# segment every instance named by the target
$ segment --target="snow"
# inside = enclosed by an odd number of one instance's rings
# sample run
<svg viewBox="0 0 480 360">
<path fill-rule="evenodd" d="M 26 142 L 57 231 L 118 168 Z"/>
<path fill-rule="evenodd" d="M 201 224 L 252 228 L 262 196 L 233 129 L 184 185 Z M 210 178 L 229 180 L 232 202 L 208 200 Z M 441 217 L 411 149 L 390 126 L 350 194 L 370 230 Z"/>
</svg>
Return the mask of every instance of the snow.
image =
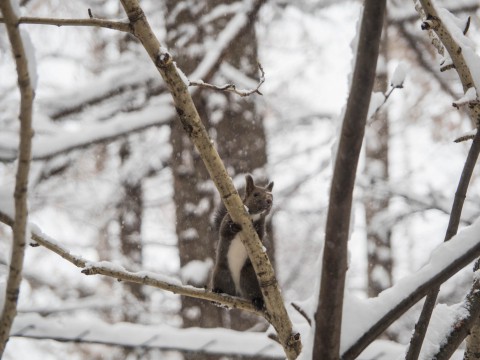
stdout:
<svg viewBox="0 0 480 360">
<path fill-rule="evenodd" d="M 137 52 L 126 56 L 112 49 L 116 41 L 82 27 L 74 38 L 61 36 L 78 30 L 24 26 L 37 46 L 38 70 L 42 80 L 38 85 L 35 118 L 34 159 L 56 157 L 35 163 L 34 190 L 30 195 L 33 215 L 41 228 L 63 241 L 52 243 L 93 259 L 112 259 L 112 263 L 96 263 L 111 269 L 120 269 L 127 265 L 119 261 L 117 231 L 113 225 L 118 181 L 129 179 L 146 183 L 144 229 L 146 238 L 142 268 L 156 269 L 135 274 L 174 282 L 180 272 L 185 283 L 206 272 L 207 264 L 189 263 L 180 270 L 176 243 L 172 175 L 169 165 L 169 119 L 175 116 L 170 99 L 145 96 L 152 83 L 156 89 L 162 86 L 153 66 L 142 61 Z M 351 51 L 348 44 L 354 35 L 359 6 L 357 2 L 332 4 L 308 13 L 301 9 L 306 4 L 266 4 L 259 17 L 259 56 L 268 77 L 261 91 L 266 95 L 255 104 L 264 111 L 268 140 L 269 174 L 276 182 L 276 204 L 273 215 L 278 266 L 277 274 L 286 300 L 302 298 L 301 306 L 310 315 L 314 314 L 317 303 L 323 228 L 331 169 L 329 149 L 337 126 L 343 117 L 338 115 L 345 99 Z M 389 69 L 402 58 L 407 65 L 404 72 L 415 85 L 389 100 L 386 107 L 392 124 L 390 155 L 392 182 L 388 184 L 361 184 L 355 196 L 356 218 L 350 243 L 349 268 L 345 314 L 351 321 L 344 327 L 343 342 L 352 341 L 403 296 L 409 285 L 402 283 L 377 299 L 365 300 L 366 247 L 361 198 L 366 190 L 391 198 L 393 206 L 375 219 L 375 230 L 380 233 L 390 229 L 393 234 L 394 277 L 415 281 L 415 275 L 405 277 L 425 262 L 433 244 L 442 239 L 453 194 L 468 145 L 451 144 L 451 133 L 463 133 L 460 112 L 450 109 L 451 99 L 443 94 L 435 80 L 421 72 L 410 57 L 402 57 L 404 43 L 398 42 L 387 65 Z M 43 310 L 56 308 L 61 310 L 49 318 L 32 318 L 39 331 L 27 328 L 26 336 L 47 336 L 51 334 L 68 334 L 70 323 L 73 329 L 70 340 L 99 324 L 103 334 L 89 333 L 91 341 L 110 341 L 104 334 L 109 331 L 113 340 L 136 339 L 144 329 L 147 335 L 140 344 L 171 345 L 161 341 L 164 334 L 155 332 L 163 322 L 180 326 L 178 296 L 146 286 L 142 287 L 151 301 L 142 313 L 143 319 L 155 326 L 143 328 L 122 324 L 122 329 L 100 322 L 98 312 L 75 309 L 79 295 L 91 292 L 121 302 L 122 283 L 114 282 L 113 288 L 107 287 L 100 276 L 79 276 L 79 270 L 44 248 L 27 250 L 25 287 L 33 287 L 21 292 L 20 309 Z M 16 158 L 16 122 L 10 122 L 15 103 L 13 72 L 1 63 L 2 95 L 0 99 L 0 157 L 11 160 Z M 412 326 L 406 321 L 395 330 L 401 344 L 379 340 L 366 349 L 359 359 L 393 359 L 402 357 Z M 84 148 L 88 144 L 112 139 L 130 130 L 163 124 L 161 137 L 155 128 L 128 137 L 136 154 L 121 168 L 115 162 L 119 141 L 108 142 L 108 146 Z M 435 310 L 431 334 L 427 334 L 426 349 L 438 343 L 461 308 L 443 304 Z M 54 342 L 43 348 L 36 341 L 14 339 L 9 343 L 11 355 L 20 343 L 36 358 L 66 358 L 54 351 Z M 223 36 L 209 41 L 207 55 L 198 71 L 205 73 L 214 62 L 228 39 L 241 24 L 238 20 Z M 0 169 L 0 209 L 12 214 L 12 195 L 5 188 L 5 182 L 14 180 L 13 164 L 4 164 Z M 222 63 L 219 73 L 248 89 L 257 84 L 232 65 Z M 292 314 L 296 328 L 302 332 L 305 349 L 302 357 L 310 360 L 312 338 L 308 335 L 314 331 L 299 314 Z M 478 184 L 473 180 L 462 221 L 471 222 L 478 214 Z M 239 355 L 249 350 L 250 338 L 231 335 L 221 346 L 223 350 L 233 348 Z M 211 93 L 208 100 L 216 108 L 209 121 L 221 120 L 226 100 L 225 94 Z M 204 15 L 203 21 L 209 21 L 245 7 L 239 2 L 229 7 L 221 5 Z M 394 19 L 415 16 L 412 7 L 395 8 Z M 42 175 L 66 165 L 71 168 L 65 173 L 45 180 Z M 126 113 L 120 105 L 130 101 L 146 110 Z M 97 104 L 98 99 L 116 90 L 127 93 Z M 199 331 L 180 335 L 187 346 L 197 338 Z M 70 116 L 55 117 L 83 104 L 87 107 Z M 0 241 L 0 289 L 4 266 L 1 258 L 5 243 Z M 108 50 L 96 52 L 96 40 L 105 41 Z M 393 70 L 392 85 L 401 83 L 402 74 Z M 161 173 L 148 179 L 144 177 L 151 166 Z M 454 279 L 451 286 L 459 293 L 464 284 Z M 193 227 L 180 236 L 199 237 Z M 208 350 L 216 346 L 210 337 L 202 345 Z M 373 95 L 371 110 L 378 104 L 381 94 Z M 203 211 L 197 200 L 192 203 L 191 211 Z M 82 149 L 66 156 L 54 156 L 62 151 Z M 462 29 L 462 21 L 453 19 L 450 26 Z M 112 248 L 102 249 L 104 237 L 108 237 Z M 72 1 L 55 10 L 62 11 L 78 2 Z M 111 158 L 96 154 L 99 147 Z M 117 12 L 118 8 L 108 1 L 105 5 Z M 278 345 L 273 344 L 281 359 L 283 353 Z M 53 16 L 49 7 L 41 16 Z M 414 309 L 408 319 L 415 318 L 418 309 Z M 164 330 L 170 334 L 178 330 L 173 327 Z M 40 42 L 42 38 L 51 39 L 48 45 Z M 264 341 L 265 334 L 253 334 Z M 203 183 L 211 190 L 211 181 Z M 118 312 L 115 302 L 108 302 Z M 196 34 L 193 25 L 189 34 Z M 198 316 L 197 308 L 191 316 Z"/>
<path fill-rule="evenodd" d="M 397 304 L 408 297 L 412 292 L 445 268 L 454 260 L 467 253 L 474 247 L 480 243 L 480 217 L 470 226 L 465 228 L 449 241 L 441 244 L 432 253 L 429 262 L 418 271 L 405 277 L 399 281 L 392 287 L 382 292 L 378 297 L 370 299 L 360 299 L 348 291 L 344 303 L 344 315 L 341 328 L 349 330 L 342 333 L 341 346 L 341 351 L 344 352 L 376 322 L 379 320 Z"/>
<path fill-rule="evenodd" d="M 471 73 L 476 89 L 480 89 L 480 57 L 474 52 L 476 47 L 472 40 L 467 37 L 463 34 L 463 30 L 467 22 L 466 19 L 462 20 L 452 14 L 451 12 L 444 8 L 437 8 L 438 15 L 441 17 L 442 23 L 452 36 L 455 41 L 460 47 L 467 66 Z"/>
<path fill-rule="evenodd" d="M 118 137 L 124 134 L 141 130 L 151 126 L 167 123 L 174 115 L 173 109 L 167 105 L 169 100 L 168 97 L 163 97 L 159 103 L 160 107 L 163 101 L 164 109 L 160 112 L 156 109 L 149 108 L 135 113 L 125 113 L 119 114 L 108 121 L 92 124 L 85 128 L 77 128 L 72 131 L 63 130 L 50 135 L 38 135 L 33 138 L 32 149 L 32 157 L 35 161 L 47 158 L 95 143 Z M 11 135 L 7 133 L 0 133 L 0 143 L 6 143 L 12 153 L 16 145 L 11 139 Z M 4 160 L 12 161 L 16 156 L 9 158 L 5 157 Z"/>
<path fill-rule="evenodd" d="M 404 62 L 400 62 L 395 69 L 392 76 L 391 81 L 391 86 L 395 88 L 402 88 L 406 77 L 407 71 L 407 66 Z"/>
<path fill-rule="evenodd" d="M 373 92 L 371 98 L 369 107 L 367 115 L 367 119 L 370 119 L 375 113 L 383 104 L 385 101 L 385 96 L 383 93 L 379 92 Z"/>
<path fill-rule="evenodd" d="M 426 360 L 433 359 L 435 354 L 439 351 L 441 347 L 444 343 L 447 336 L 451 331 L 453 326 L 460 320 L 468 316 L 469 312 L 462 304 L 455 304 L 451 306 L 448 306 L 444 304 L 438 304 L 435 308 L 430 322 L 430 326 L 428 327 L 425 339 L 419 358 L 421 360 Z"/>
<path fill-rule="evenodd" d="M 453 105 L 457 107 L 468 104 L 469 102 L 476 101 L 477 99 L 476 89 L 474 87 L 470 87 L 461 98 L 453 102 Z"/>
<path fill-rule="evenodd" d="M 22 40 L 25 53 L 28 66 L 29 77 L 30 79 L 30 83 L 34 91 L 37 87 L 38 82 L 37 63 L 35 53 L 35 49 L 28 32 L 20 28 L 20 33 Z"/>
<path fill-rule="evenodd" d="M 193 285 L 197 287 L 202 287 L 208 283 L 209 273 L 213 265 L 213 259 L 209 258 L 203 261 L 199 260 L 191 260 L 180 269 L 180 275 L 183 283 Z"/>
<path fill-rule="evenodd" d="M 164 349 L 180 349 L 200 353 L 205 351 L 211 354 L 225 354 L 276 358 L 280 359 L 284 357 L 283 350 L 278 343 L 268 338 L 265 333 L 239 332 L 223 328 L 213 329 L 202 329 L 196 328 L 180 329 L 158 324 L 151 326 L 124 323 L 108 324 L 99 319 L 85 319 L 77 317 L 68 317 L 56 319 L 44 318 L 36 314 L 21 314 L 15 318 L 11 333 L 14 336 L 37 338 L 52 338 L 67 341 L 76 341 L 95 342 L 109 344 L 115 344 L 132 347 L 160 347 Z"/>
</svg>

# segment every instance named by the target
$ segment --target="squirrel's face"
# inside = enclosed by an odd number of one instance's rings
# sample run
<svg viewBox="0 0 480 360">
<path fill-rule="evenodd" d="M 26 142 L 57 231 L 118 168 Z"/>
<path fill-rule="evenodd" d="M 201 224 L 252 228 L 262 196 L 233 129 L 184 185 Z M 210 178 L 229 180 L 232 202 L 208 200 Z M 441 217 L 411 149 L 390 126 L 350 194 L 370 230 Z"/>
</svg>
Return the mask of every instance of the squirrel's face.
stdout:
<svg viewBox="0 0 480 360">
<path fill-rule="evenodd" d="M 244 201 L 244 203 L 248 208 L 250 215 L 263 214 L 267 215 L 270 211 L 273 203 L 273 197 L 272 192 L 273 186 L 273 182 L 270 182 L 265 188 L 261 187 L 255 185 L 253 179 L 250 175 L 246 175 L 246 191 Z"/>
<path fill-rule="evenodd" d="M 272 207 L 273 201 L 273 194 L 265 189 L 256 187 L 250 195 L 246 199 L 245 204 L 248 208 L 251 215 L 263 213 L 269 213 Z"/>
</svg>

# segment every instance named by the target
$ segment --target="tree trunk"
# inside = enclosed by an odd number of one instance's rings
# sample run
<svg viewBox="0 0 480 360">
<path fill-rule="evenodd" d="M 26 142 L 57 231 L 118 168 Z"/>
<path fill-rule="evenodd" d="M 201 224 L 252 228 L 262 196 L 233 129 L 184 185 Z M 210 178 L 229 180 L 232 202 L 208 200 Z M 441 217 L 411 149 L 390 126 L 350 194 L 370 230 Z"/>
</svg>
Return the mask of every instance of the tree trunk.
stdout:
<svg viewBox="0 0 480 360">
<path fill-rule="evenodd" d="M 118 221 L 120 229 L 119 237 L 124 266 L 133 271 L 140 270 L 142 263 L 142 242 L 141 233 L 143 210 L 143 193 L 141 180 L 137 180 L 130 181 L 125 178 L 122 182 L 123 195 L 118 205 Z M 124 283 L 124 298 L 123 321 L 132 322 L 138 322 L 140 313 L 138 305 L 144 302 L 145 298 L 142 285 L 131 283 Z M 130 153 L 130 145 L 129 141 L 125 141 L 120 150 L 120 156 L 122 163 L 128 160 Z"/>
<path fill-rule="evenodd" d="M 385 227 L 382 223 L 382 216 L 388 211 L 389 203 L 389 196 L 378 190 L 375 185 L 387 185 L 389 180 L 389 132 L 388 113 L 384 107 L 370 119 L 369 125 L 366 129 L 366 138 L 365 145 L 366 157 L 364 173 L 369 182 L 369 187 L 366 191 L 364 199 L 367 232 L 368 270 L 368 297 L 374 297 L 392 285 L 392 274 L 391 229 Z M 383 28 L 379 60 L 374 88 L 375 92 L 385 93 L 388 88 L 387 68 L 388 60 L 388 43 L 387 24 L 385 23 Z"/>
<path fill-rule="evenodd" d="M 176 229 L 178 237 L 180 263 L 182 267 L 192 260 L 214 259 L 217 237 L 211 225 L 211 220 L 216 207 L 214 186 L 209 186 L 207 171 L 178 121 L 174 122 L 171 129 L 172 163 L 177 222 Z M 198 89 L 194 99 L 198 111 L 205 125 L 215 142 L 219 152 L 231 176 L 263 169 L 266 163 L 266 142 L 262 119 L 255 107 L 255 97 L 241 98 L 236 95 Z M 167 44 L 175 59 L 177 64 L 185 74 L 191 74 L 208 52 L 207 42 L 216 40 L 232 16 L 223 16 L 206 23 L 201 21 L 217 6 L 235 1 L 206 1 L 191 7 L 190 1 L 184 1 L 185 6 L 178 1 L 168 0 L 167 5 Z M 254 325 L 258 320 L 247 314 L 235 311 L 226 311 L 203 301 L 190 298 L 182 298 L 182 310 L 183 326 L 220 327 L 218 326 L 246 329 Z M 243 74 L 255 79 L 258 77 L 256 39 L 253 24 L 232 43 L 222 60 Z M 219 84 L 235 81 L 219 75 L 218 65 L 212 75 L 202 80 Z M 187 31 L 192 25 L 196 28 L 194 34 Z M 208 286 L 206 282 L 195 286 Z"/>
</svg>

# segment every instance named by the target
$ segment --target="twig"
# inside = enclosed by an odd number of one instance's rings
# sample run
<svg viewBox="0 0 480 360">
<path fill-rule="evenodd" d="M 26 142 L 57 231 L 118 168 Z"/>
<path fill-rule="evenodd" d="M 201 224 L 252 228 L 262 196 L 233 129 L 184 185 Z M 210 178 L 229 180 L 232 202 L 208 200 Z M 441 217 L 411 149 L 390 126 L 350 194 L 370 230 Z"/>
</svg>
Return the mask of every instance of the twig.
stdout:
<svg viewBox="0 0 480 360">
<path fill-rule="evenodd" d="M 13 229 L 13 242 L 6 288 L 6 296 L 0 320 L 0 358 L 2 357 L 10 332 L 13 321 L 17 313 L 17 304 L 22 273 L 27 231 L 28 208 L 27 203 L 28 177 L 30 168 L 32 129 L 32 113 L 34 93 L 30 76 L 28 60 L 24 40 L 17 26 L 18 19 L 9 0 L 1 0 L 0 8 L 5 20 L 6 28 L 16 66 L 18 85 L 20 92 L 20 130 L 19 153 L 14 194 L 15 211 Z"/>
<path fill-rule="evenodd" d="M 17 18 L 16 23 L 19 24 L 30 24 L 49 25 L 61 27 L 62 26 L 85 26 L 106 28 L 123 32 L 132 33 L 131 29 L 128 22 L 120 21 L 116 21 L 101 19 L 91 18 L 91 12 L 89 12 L 90 18 L 86 19 L 60 19 L 54 18 L 32 17 L 23 17 Z M 5 19 L 0 16 L 0 23 L 4 23 Z"/>
<path fill-rule="evenodd" d="M 215 90 L 220 91 L 232 92 L 242 97 L 250 96 L 255 93 L 260 95 L 264 95 L 259 91 L 260 86 L 265 82 L 265 75 L 264 70 L 260 63 L 257 63 L 261 73 L 261 76 L 258 84 L 255 88 L 250 90 L 242 89 L 237 89 L 235 84 L 227 84 L 220 86 L 215 85 L 203 82 L 204 81 L 189 81 L 189 86 L 196 86 L 203 87 Z"/>
<path fill-rule="evenodd" d="M 297 304 L 292 302 L 291 304 L 294 309 L 298 312 L 299 312 L 299 314 L 303 316 L 310 326 L 312 325 L 312 321 L 311 319 L 301 307 Z"/>
<path fill-rule="evenodd" d="M 374 82 L 386 4 L 386 0 L 365 0 L 360 32 L 358 39 L 358 48 L 350 92 L 341 131 L 331 184 L 329 206 L 325 234 L 320 293 L 315 319 L 316 325 L 314 344 L 314 353 L 316 358 L 324 360 L 333 359 L 338 359 L 339 355 L 345 279 L 347 268 L 347 246 L 352 205 L 352 197 L 357 166 L 365 129 L 366 120 Z"/>
<path fill-rule="evenodd" d="M 389 91 L 387 91 L 384 95 L 384 101 L 377 107 L 375 111 L 370 117 L 373 118 L 381 109 L 386 103 L 391 95 L 395 89 L 399 89 L 403 88 L 403 85 L 398 85 L 394 86 L 392 85 Z"/>
<path fill-rule="evenodd" d="M 79 268 L 83 269 L 82 272 L 86 275 L 93 275 L 97 274 L 112 277 L 118 280 L 137 283 L 154 287 L 169 291 L 180 295 L 193 297 L 210 301 L 229 308 L 235 308 L 240 309 L 254 313 L 260 316 L 264 316 L 263 313 L 255 309 L 253 305 L 247 300 L 227 295 L 214 293 L 203 289 L 175 284 L 155 278 L 155 274 L 140 273 L 136 273 L 125 270 L 106 262 L 95 262 L 87 260 L 80 256 L 74 255 L 68 250 L 52 239 L 38 231 L 32 229 L 30 238 L 38 244 L 55 253 Z M 4 213 L 0 212 L 0 221 L 10 226 L 14 225 L 13 219 Z"/>
</svg>

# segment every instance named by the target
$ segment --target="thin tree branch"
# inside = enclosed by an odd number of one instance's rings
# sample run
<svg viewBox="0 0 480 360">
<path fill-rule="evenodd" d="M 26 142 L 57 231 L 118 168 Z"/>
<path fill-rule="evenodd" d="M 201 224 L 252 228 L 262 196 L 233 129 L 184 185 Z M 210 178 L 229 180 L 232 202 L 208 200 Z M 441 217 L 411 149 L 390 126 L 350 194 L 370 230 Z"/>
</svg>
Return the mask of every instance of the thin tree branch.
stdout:
<svg viewBox="0 0 480 360">
<path fill-rule="evenodd" d="M 365 0 L 362 20 L 358 42 L 358 48 L 350 93 L 341 132 L 331 185 L 329 206 L 326 226 L 320 292 L 317 310 L 315 316 L 316 326 L 314 344 L 314 353 L 316 358 L 326 360 L 339 358 L 340 341 L 345 278 L 347 268 L 347 249 L 353 190 L 358 162 L 375 75 L 386 4 L 386 0 Z"/>
<path fill-rule="evenodd" d="M 21 17 L 16 19 L 16 24 L 29 24 L 50 25 L 59 27 L 64 26 L 82 26 L 97 27 L 106 28 L 123 32 L 131 33 L 132 31 L 128 22 L 122 21 L 116 21 L 101 19 L 94 18 L 84 19 L 60 19 L 52 18 L 30 17 Z M 5 19 L 0 17 L 0 23 L 4 23 Z"/>
<path fill-rule="evenodd" d="M 0 9 L 4 17 L 7 32 L 16 66 L 18 85 L 20 92 L 20 112 L 19 116 L 20 124 L 19 156 L 14 193 L 15 219 L 13 230 L 13 242 L 6 288 L 6 296 L 0 319 L 0 359 L 3 354 L 8 340 L 12 324 L 17 312 L 17 304 L 22 274 L 24 255 L 26 242 L 28 211 L 27 201 L 28 177 L 30 168 L 32 128 L 32 115 L 34 92 L 30 76 L 28 60 L 24 40 L 17 26 L 18 18 L 9 0 L 1 0 Z"/>
<path fill-rule="evenodd" d="M 237 89 L 236 84 L 228 84 L 220 86 L 215 85 L 203 82 L 204 81 L 189 81 L 189 86 L 194 86 L 203 87 L 219 91 L 232 92 L 242 97 L 246 97 L 256 93 L 260 95 L 264 95 L 259 91 L 260 86 L 265 82 L 265 74 L 263 68 L 259 62 L 258 65 L 261 75 L 258 85 L 253 89 L 248 90 L 246 89 Z"/>
<path fill-rule="evenodd" d="M 211 301 L 228 308 L 235 308 L 240 309 L 254 313 L 260 316 L 265 316 L 260 312 L 248 301 L 244 299 L 222 294 L 219 294 L 190 286 L 185 286 L 164 280 L 154 273 L 140 272 L 131 272 L 105 261 L 101 262 L 90 261 L 80 256 L 73 254 L 58 242 L 50 238 L 37 229 L 32 228 L 31 235 L 31 239 L 36 243 L 55 253 L 82 270 L 85 275 L 93 275 L 97 274 L 112 277 L 118 280 L 142 284 L 162 289 L 179 295 L 188 296 Z M 5 213 L 0 212 L 0 221 L 12 227 L 14 226 L 14 222 L 12 218 Z"/>
<path fill-rule="evenodd" d="M 292 325 L 281 296 L 272 266 L 253 226 L 250 218 L 243 205 L 242 201 L 229 176 L 199 116 L 185 82 L 174 62 L 171 55 L 163 48 L 153 32 L 142 9 L 137 0 L 120 0 L 129 18 L 134 35 L 139 39 L 166 83 L 173 98 L 177 113 L 185 131 L 197 149 L 233 221 L 241 226 L 242 230 L 240 235 L 259 280 L 266 307 L 267 317 L 277 332 L 281 343 L 289 359 L 295 359 L 301 351 L 300 335 L 293 332 Z M 259 2 L 254 2 L 252 6 L 258 6 Z"/>
</svg>

